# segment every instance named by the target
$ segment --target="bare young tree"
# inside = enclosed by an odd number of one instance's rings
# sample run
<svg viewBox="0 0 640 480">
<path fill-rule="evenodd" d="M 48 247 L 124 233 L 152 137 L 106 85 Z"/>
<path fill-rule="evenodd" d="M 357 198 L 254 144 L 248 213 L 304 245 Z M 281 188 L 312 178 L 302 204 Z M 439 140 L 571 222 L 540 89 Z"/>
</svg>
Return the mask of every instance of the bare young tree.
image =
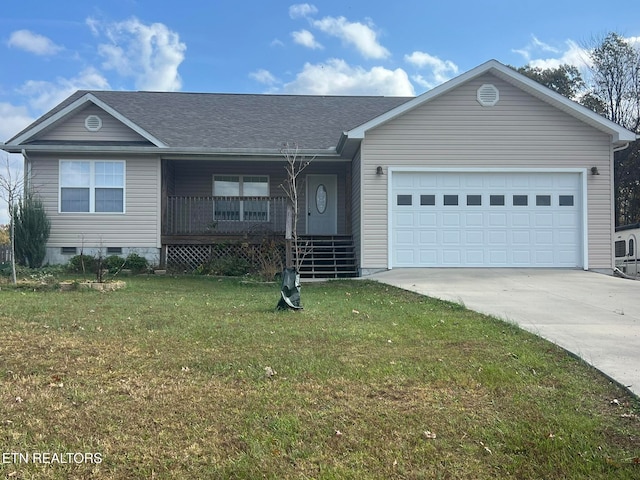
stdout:
<svg viewBox="0 0 640 480">
<path fill-rule="evenodd" d="M 283 144 L 280 150 L 285 160 L 285 168 L 287 176 L 285 182 L 281 185 L 289 201 L 289 207 L 292 214 L 287 219 L 287 236 L 287 240 L 291 239 L 291 245 L 293 253 L 291 260 L 287 254 L 287 268 L 293 268 L 299 273 L 304 258 L 308 252 L 309 246 L 309 242 L 304 242 L 299 238 L 297 229 L 299 217 L 300 207 L 299 203 L 301 186 L 300 179 L 300 175 L 315 157 L 308 159 L 305 155 L 301 153 L 298 144 L 288 142 Z M 288 244 L 287 248 L 289 253 L 290 249 Z"/>
<path fill-rule="evenodd" d="M 9 156 L 5 154 L 4 159 L 3 172 L 0 173 L 0 196 L 6 203 L 8 208 L 11 256 L 12 272 L 12 281 L 14 285 L 17 283 L 16 269 L 15 246 L 15 228 L 14 215 L 17 202 L 23 190 L 24 183 L 22 174 L 11 163 Z"/>
<path fill-rule="evenodd" d="M 286 267 L 283 271 L 281 297 L 276 309 L 286 309 L 291 308 L 297 310 L 302 309 L 300 302 L 300 270 L 305 257 L 310 250 L 309 241 L 302 242 L 297 231 L 300 208 L 299 204 L 301 183 L 300 175 L 314 158 L 308 159 L 301 152 L 297 144 L 293 143 L 284 143 L 280 150 L 285 160 L 286 179 L 281 185 L 288 199 L 286 230 Z"/>
</svg>

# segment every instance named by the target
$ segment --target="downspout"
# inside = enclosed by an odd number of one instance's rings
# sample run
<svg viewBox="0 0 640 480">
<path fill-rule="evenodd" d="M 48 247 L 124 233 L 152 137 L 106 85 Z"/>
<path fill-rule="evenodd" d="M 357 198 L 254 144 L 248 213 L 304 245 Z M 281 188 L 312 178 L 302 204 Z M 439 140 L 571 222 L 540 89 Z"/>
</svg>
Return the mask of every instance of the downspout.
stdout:
<svg viewBox="0 0 640 480">
<path fill-rule="evenodd" d="M 24 190 L 23 194 L 31 190 L 32 171 L 31 170 L 31 162 L 24 148 L 20 151 L 24 158 L 24 178 L 23 182 Z"/>
<path fill-rule="evenodd" d="M 613 153 L 624 150 L 628 148 L 630 144 L 630 142 L 626 142 L 626 143 L 620 146 L 613 149 Z M 639 136 L 638 138 L 640 138 Z"/>
</svg>

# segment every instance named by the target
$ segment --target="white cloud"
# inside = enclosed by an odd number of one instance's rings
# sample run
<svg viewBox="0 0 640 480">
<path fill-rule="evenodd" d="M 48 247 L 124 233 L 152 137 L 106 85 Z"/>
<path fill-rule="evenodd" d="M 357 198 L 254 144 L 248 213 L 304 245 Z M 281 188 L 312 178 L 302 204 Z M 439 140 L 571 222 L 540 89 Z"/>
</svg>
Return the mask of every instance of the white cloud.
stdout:
<svg viewBox="0 0 640 480">
<path fill-rule="evenodd" d="M 539 40 L 537 37 L 533 36 L 531 42 L 521 49 L 514 49 L 513 52 L 522 56 L 527 65 L 544 69 L 556 68 L 564 64 L 572 65 L 580 69 L 584 69 L 588 63 L 588 50 L 579 46 L 577 43 L 571 40 L 566 40 L 563 45 L 559 47 L 553 46 Z"/>
<path fill-rule="evenodd" d="M 324 47 L 318 42 L 317 42 L 313 34 L 307 30 L 303 30 L 294 32 L 291 34 L 293 38 L 295 43 L 311 49 L 321 49 Z"/>
<path fill-rule="evenodd" d="M 249 77 L 263 84 L 268 85 L 273 85 L 279 82 L 268 70 L 260 69 L 256 71 L 249 74 Z"/>
<path fill-rule="evenodd" d="M 155 23 L 148 25 L 141 23 L 136 17 L 125 21 L 103 25 L 92 19 L 87 20 L 87 24 L 95 31 L 104 32 L 110 42 L 100 44 L 97 51 L 105 58 L 103 68 L 116 71 L 121 75 L 134 78 L 136 89 L 155 91 L 179 91 L 183 83 L 177 69 L 184 59 L 186 49 L 186 45 L 179 40 L 179 35 L 160 23 Z"/>
<path fill-rule="evenodd" d="M 635 48 L 640 48 L 640 37 L 627 37 L 626 39 L 629 43 L 629 44 Z"/>
<path fill-rule="evenodd" d="M 321 20 L 313 20 L 312 25 L 327 34 L 339 38 L 345 43 L 353 46 L 366 58 L 379 59 L 383 59 L 390 56 L 390 52 L 378 42 L 377 36 L 377 32 L 373 30 L 373 24 L 368 25 L 358 22 L 350 22 L 344 17 L 326 17 Z"/>
<path fill-rule="evenodd" d="M 304 3 L 306 4 L 297 4 L 290 6 L 289 10 L 289 14 L 292 19 L 299 18 L 306 18 L 317 13 L 318 9 L 314 5 Z"/>
<path fill-rule="evenodd" d="M 4 142 L 5 141 L 12 137 L 36 119 L 30 116 L 26 107 L 24 106 L 16 106 L 2 101 L 0 104 L 0 118 L 2 118 L 2 122 L 0 122 L 0 141 Z"/>
<path fill-rule="evenodd" d="M 565 44 L 565 49 L 557 52 L 559 56 L 544 58 L 530 58 L 528 64 L 534 67 L 538 67 L 542 69 L 555 68 L 565 64 L 572 65 L 580 69 L 585 69 L 590 62 L 588 50 L 579 46 L 578 44 L 571 40 L 567 40 Z"/>
<path fill-rule="evenodd" d="M 425 52 L 415 51 L 413 53 L 404 57 L 407 62 L 421 69 L 429 69 L 430 73 L 428 77 L 421 74 L 417 74 L 411 77 L 420 85 L 426 88 L 432 88 L 452 78 L 459 73 L 459 67 L 453 62 L 449 60 L 442 60 Z"/>
<path fill-rule="evenodd" d="M 374 67 L 369 70 L 359 67 L 352 67 L 343 60 L 339 59 L 331 59 L 324 63 L 318 64 L 307 63 L 294 81 L 285 85 L 283 91 L 290 94 L 329 95 L 375 95 L 398 96 L 411 96 L 415 95 L 413 87 L 405 71 L 401 69 L 389 70 L 382 67 Z"/>
<path fill-rule="evenodd" d="M 7 45 L 38 55 L 46 56 L 53 55 L 64 49 L 62 47 L 57 45 L 50 39 L 42 35 L 26 30 L 20 30 L 12 32 Z"/>
<path fill-rule="evenodd" d="M 101 90 L 110 88 L 109 84 L 105 77 L 94 68 L 88 68 L 72 79 L 58 78 L 54 82 L 29 80 L 19 90 L 20 93 L 28 97 L 30 107 L 39 112 L 44 113 L 65 99 L 77 90 Z"/>
</svg>

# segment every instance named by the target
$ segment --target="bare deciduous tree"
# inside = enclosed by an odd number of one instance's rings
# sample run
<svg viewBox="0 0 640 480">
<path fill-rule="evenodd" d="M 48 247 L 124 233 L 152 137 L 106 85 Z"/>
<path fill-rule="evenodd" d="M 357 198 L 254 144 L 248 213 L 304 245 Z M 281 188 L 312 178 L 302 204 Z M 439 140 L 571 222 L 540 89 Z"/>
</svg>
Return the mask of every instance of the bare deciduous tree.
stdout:
<svg viewBox="0 0 640 480">
<path fill-rule="evenodd" d="M 300 208 L 299 202 L 301 185 L 300 180 L 300 175 L 315 157 L 308 159 L 305 155 L 301 153 L 298 144 L 288 142 L 283 144 L 280 150 L 285 160 L 285 168 L 287 176 L 285 182 L 281 185 L 289 201 L 289 206 L 292 213 L 288 223 L 290 222 L 290 231 L 293 253 L 293 258 L 289 260 L 288 254 L 287 268 L 295 268 L 296 272 L 299 272 L 304 258 L 309 251 L 309 242 L 304 242 L 299 238 L 297 230 Z M 289 224 L 287 229 L 289 234 Z"/>
<path fill-rule="evenodd" d="M 636 133 L 640 133 L 640 46 L 615 33 L 609 33 L 603 39 L 595 41 L 593 46 L 589 49 L 590 77 L 587 82 L 590 90 L 582 103 L 622 126 Z M 629 147 L 616 153 L 614 168 L 615 177 L 616 225 L 624 225 L 640 221 L 640 141 L 630 143 Z"/>
<path fill-rule="evenodd" d="M 9 225 L 11 252 L 12 276 L 12 283 L 17 284 L 15 250 L 15 232 L 14 213 L 17 202 L 23 190 L 23 177 L 21 173 L 11 165 L 10 156 L 4 155 L 4 171 L 0 173 L 0 196 L 7 203 L 9 218 Z"/>
</svg>

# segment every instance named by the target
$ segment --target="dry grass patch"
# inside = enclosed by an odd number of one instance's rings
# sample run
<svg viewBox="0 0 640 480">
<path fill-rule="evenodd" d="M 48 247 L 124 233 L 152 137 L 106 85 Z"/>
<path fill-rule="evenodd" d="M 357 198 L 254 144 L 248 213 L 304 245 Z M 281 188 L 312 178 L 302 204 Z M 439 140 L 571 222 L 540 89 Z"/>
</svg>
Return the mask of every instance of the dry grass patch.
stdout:
<svg viewBox="0 0 640 480">
<path fill-rule="evenodd" d="M 621 389 L 554 346 L 515 327 L 453 305 L 368 282 L 333 282 L 303 286 L 303 312 L 274 312 L 278 297 L 278 286 L 203 278 L 137 278 L 128 279 L 127 289 L 116 292 L 46 292 L 0 291 L 0 326 L 5 334 L 0 340 L 0 442 L 4 452 L 99 453 L 101 462 L 35 464 L 11 460 L 0 464 L 0 473 L 11 478 L 355 478 L 547 478 L 636 478 L 640 473 L 640 427 L 638 403 Z"/>
</svg>

